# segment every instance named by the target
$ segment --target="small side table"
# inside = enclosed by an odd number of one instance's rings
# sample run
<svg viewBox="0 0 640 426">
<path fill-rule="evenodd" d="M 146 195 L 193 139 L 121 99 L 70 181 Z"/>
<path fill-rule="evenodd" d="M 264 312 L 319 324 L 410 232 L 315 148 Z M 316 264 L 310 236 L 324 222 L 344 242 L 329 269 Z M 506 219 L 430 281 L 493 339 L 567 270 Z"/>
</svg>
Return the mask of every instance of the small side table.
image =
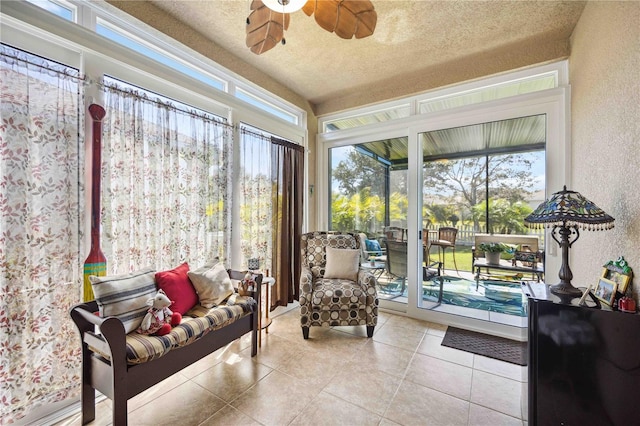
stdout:
<svg viewBox="0 0 640 426">
<path fill-rule="evenodd" d="M 258 343 L 258 347 L 261 347 L 261 342 L 262 330 L 264 329 L 267 334 L 268 332 L 268 327 L 271 325 L 272 319 L 269 318 L 270 304 L 270 291 L 271 287 L 276 283 L 275 278 L 266 276 L 264 276 L 262 280 L 262 285 L 266 285 L 266 289 L 265 293 L 260 293 L 265 295 L 264 299 L 266 312 L 265 315 L 265 319 L 263 322 L 262 307 L 262 300 L 259 301 L 258 306 L 258 324 L 259 330 Z"/>
<path fill-rule="evenodd" d="M 365 262 L 361 263 L 361 268 L 364 269 L 368 270 L 377 278 L 375 279 L 379 279 L 386 267 L 386 263 L 384 262 L 379 262 L 375 261 L 372 265 L 371 262 Z"/>
</svg>

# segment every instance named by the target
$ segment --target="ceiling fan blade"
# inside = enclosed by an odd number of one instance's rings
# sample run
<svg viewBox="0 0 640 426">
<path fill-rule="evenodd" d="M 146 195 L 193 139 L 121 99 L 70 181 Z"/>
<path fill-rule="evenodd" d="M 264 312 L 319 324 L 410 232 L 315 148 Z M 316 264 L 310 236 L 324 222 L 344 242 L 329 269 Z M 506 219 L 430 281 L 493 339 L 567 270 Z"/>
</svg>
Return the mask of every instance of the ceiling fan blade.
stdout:
<svg viewBox="0 0 640 426">
<path fill-rule="evenodd" d="M 246 33 L 246 44 L 252 52 L 259 55 L 275 47 L 284 37 L 284 30 L 288 29 L 290 18 L 289 14 L 284 14 L 273 11 L 264 5 L 261 0 L 253 0 L 250 7 L 252 10 L 247 20 Z"/>
<path fill-rule="evenodd" d="M 311 0 L 303 7 L 303 11 L 309 16 L 313 13 L 316 21 L 324 30 L 331 32 L 335 32 L 340 38 L 349 39 L 353 37 L 362 38 L 372 35 L 375 29 L 377 17 L 373 4 L 368 0 Z"/>
</svg>

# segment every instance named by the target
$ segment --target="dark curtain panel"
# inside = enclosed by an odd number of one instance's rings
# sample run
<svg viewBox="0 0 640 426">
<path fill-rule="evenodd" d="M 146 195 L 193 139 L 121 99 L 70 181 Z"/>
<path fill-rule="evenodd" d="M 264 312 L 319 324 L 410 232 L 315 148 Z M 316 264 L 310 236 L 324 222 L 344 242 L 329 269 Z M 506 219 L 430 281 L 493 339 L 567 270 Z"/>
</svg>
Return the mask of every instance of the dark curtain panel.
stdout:
<svg viewBox="0 0 640 426">
<path fill-rule="evenodd" d="M 300 242 L 303 216 L 304 150 L 302 146 L 283 140 L 272 137 L 271 158 L 272 182 L 276 187 L 273 192 L 273 240 L 272 275 L 277 280 L 272 290 L 271 309 L 280 306 L 285 306 L 299 298 L 298 280 L 300 275 Z"/>
</svg>

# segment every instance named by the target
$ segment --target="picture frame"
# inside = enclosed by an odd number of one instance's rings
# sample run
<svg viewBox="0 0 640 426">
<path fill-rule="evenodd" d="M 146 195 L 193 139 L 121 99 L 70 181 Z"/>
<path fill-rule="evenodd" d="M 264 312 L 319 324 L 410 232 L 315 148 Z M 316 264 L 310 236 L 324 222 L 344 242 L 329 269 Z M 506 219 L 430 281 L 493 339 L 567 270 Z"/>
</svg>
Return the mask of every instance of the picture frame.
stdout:
<svg viewBox="0 0 640 426">
<path fill-rule="evenodd" d="M 609 306 L 613 306 L 613 303 L 616 297 L 617 286 L 617 282 L 601 277 L 598 282 L 593 291 L 594 296 L 604 303 Z"/>
<path fill-rule="evenodd" d="M 631 269 L 628 265 L 625 259 L 621 256 L 615 261 L 609 261 L 604 265 L 601 277 L 614 282 L 617 283 L 617 292 L 623 295 L 626 294 L 632 281 L 633 273 Z"/>
</svg>

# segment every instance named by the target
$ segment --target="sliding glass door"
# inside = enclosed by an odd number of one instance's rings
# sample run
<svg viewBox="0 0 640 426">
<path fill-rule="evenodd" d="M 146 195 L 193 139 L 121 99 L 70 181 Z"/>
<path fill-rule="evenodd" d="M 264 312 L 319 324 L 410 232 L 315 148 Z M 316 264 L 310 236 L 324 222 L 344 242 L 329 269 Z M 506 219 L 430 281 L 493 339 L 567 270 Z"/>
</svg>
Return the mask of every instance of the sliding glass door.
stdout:
<svg viewBox="0 0 640 426">
<path fill-rule="evenodd" d="M 402 154 L 406 152 L 407 138 L 392 138 L 381 140 L 338 147 L 329 149 L 330 202 L 329 206 L 330 230 L 354 232 L 361 235 L 364 242 L 362 263 L 378 277 L 378 293 L 382 299 L 407 304 L 407 222 L 408 201 L 406 157 Z M 396 239 L 401 243 L 401 247 L 389 247 Z"/>
<path fill-rule="evenodd" d="M 546 115 L 534 115 L 423 132 L 418 134 L 419 149 L 422 153 L 421 178 L 419 188 L 422 204 L 421 215 L 424 249 L 424 279 L 418 292 L 418 305 L 423 308 L 492 321 L 521 323 L 525 315 L 519 281 L 523 277 L 513 274 L 503 274 L 499 277 L 477 277 L 473 265 L 474 238 L 476 234 L 529 234 L 530 230 L 524 226 L 524 218 L 544 199 L 545 187 Z M 517 247 L 505 247 L 504 257 L 508 258 Z M 544 234 L 539 232 L 540 246 L 544 247 Z"/>
</svg>

